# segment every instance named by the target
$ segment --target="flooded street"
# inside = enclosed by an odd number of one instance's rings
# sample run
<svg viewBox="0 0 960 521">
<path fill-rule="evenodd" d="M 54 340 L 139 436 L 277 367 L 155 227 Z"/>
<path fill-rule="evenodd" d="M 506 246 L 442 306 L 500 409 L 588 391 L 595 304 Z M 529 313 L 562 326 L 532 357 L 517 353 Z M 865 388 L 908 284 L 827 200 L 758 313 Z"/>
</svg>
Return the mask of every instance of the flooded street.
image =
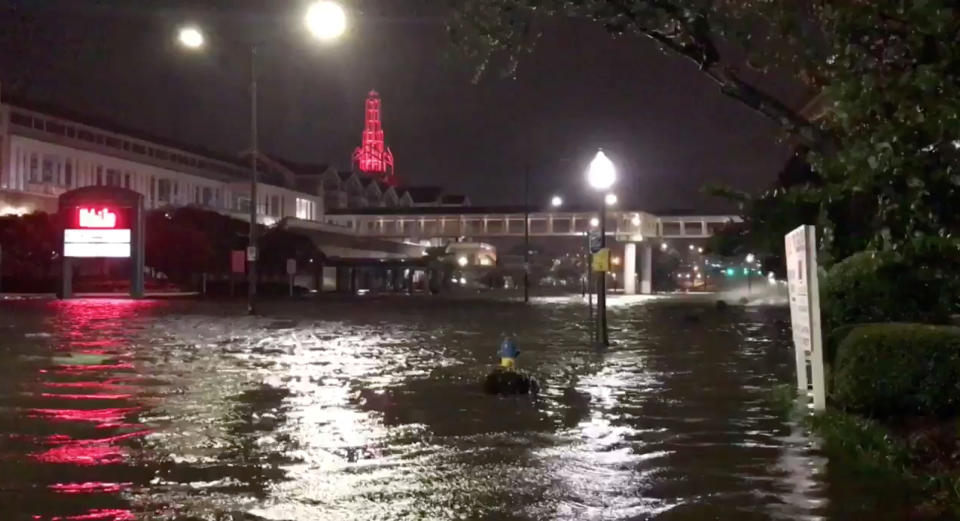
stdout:
<svg viewBox="0 0 960 521">
<path fill-rule="evenodd" d="M 265 305 L 266 317 L 242 317 L 239 303 L 97 301 L 0 301 L 0 519 L 65 520 L 475 520 L 563 520 L 848 519 L 860 513 L 873 519 L 902 519 L 897 509 L 873 504 L 853 479 L 830 467 L 798 427 L 787 422 L 770 401 L 770 388 L 794 381 L 786 308 L 715 309 L 711 306 L 637 300 L 611 302 L 612 348 L 601 354 L 587 344 L 586 310 L 580 299 L 539 299 L 532 305 L 397 297 Z M 536 375 L 544 388 L 539 398 L 486 396 L 479 383 L 497 362 L 496 351 L 503 333 L 515 334 L 521 348 L 520 367 Z"/>
</svg>

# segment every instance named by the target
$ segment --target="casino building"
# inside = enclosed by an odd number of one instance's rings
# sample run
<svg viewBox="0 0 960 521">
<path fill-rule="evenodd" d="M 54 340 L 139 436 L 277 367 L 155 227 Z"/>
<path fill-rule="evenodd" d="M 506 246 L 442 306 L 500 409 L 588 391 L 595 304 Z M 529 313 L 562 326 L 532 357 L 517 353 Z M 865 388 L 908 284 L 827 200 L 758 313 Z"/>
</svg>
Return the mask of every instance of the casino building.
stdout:
<svg viewBox="0 0 960 521">
<path fill-rule="evenodd" d="M 143 195 L 147 209 L 196 205 L 244 220 L 248 219 L 250 200 L 250 152 L 233 156 L 186 145 L 9 96 L 0 96 L 0 215 L 23 214 L 39 211 L 56 212 L 57 197 L 68 190 L 90 186 L 113 186 L 131 189 Z M 353 170 L 342 171 L 328 165 L 299 163 L 263 154 L 258 157 L 259 178 L 257 208 L 258 220 L 269 226 L 287 217 L 323 222 L 325 209 L 409 206 L 468 206 L 470 202 L 466 196 L 445 193 L 437 187 L 403 187 L 395 173 L 393 154 L 385 145 L 380 119 L 381 100 L 374 91 L 365 104 L 363 142 L 352 157 Z"/>
</svg>

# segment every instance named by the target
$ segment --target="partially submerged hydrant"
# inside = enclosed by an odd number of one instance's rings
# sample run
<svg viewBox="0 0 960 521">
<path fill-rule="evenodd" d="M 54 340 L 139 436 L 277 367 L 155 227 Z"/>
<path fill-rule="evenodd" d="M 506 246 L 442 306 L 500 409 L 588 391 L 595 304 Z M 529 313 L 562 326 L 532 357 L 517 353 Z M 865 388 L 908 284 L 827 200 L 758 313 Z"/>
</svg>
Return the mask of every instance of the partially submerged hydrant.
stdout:
<svg viewBox="0 0 960 521">
<path fill-rule="evenodd" d="M 512 338 L 508 337 L 502 341 L 499 349 L 500 365 L 491 373 L 487 377 L 484 384 L 485 391 L 490 394 L 503 394 L 507 395 L 528 394 L 537 394 L 539 390 L 539 384 L 535 379 L 516 370 L 516 359 L 520 353 L 516 343 Z"/>
</svg>

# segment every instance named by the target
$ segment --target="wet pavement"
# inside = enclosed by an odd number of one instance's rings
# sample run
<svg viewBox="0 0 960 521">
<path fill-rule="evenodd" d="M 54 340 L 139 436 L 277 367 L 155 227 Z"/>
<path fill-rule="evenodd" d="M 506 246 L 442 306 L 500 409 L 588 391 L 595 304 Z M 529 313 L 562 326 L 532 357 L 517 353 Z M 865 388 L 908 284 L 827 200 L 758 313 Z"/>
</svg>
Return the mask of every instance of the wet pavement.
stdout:
<svg viewBox="0 0 960 521">
<path fill-rule="evenodd" d="M 893 494 L 829 464 L 799 427 L 784 418 L 770 398 L 770 388 L 794 380 L 785 307 L 727 308 L 647 300 L 611 301 L 612 348 L 602 353 L 587 344 L 586 310 L 580 299 L 537 299 L 532 305 L 413 297 L 266 304 L 263 317 L 243 317 L 241 303 L 84 300 L 61 302 L 45 300 L 0 301 L 0 518 L 43 521 L 198 520 L 508 520 L 903 519 Z M 515 334 L 521 347 L 520 366 L 537 376 L 544 388 L 539 398 L 483 395 L 481 381 L 496 363 L 496 348 L 504 332 Z"/>
</svg>

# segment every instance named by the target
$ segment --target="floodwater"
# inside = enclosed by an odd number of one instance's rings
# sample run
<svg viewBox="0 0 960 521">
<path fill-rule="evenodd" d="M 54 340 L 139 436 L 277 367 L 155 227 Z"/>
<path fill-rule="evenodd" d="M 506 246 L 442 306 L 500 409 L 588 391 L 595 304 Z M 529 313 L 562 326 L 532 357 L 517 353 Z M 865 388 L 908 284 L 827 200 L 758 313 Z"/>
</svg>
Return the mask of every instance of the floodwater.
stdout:
<svg viewBox="0 0 960 521">
<path fill-rule="evenodd" d="M 786 308 L 769 307 L 727 309 L 647 300 L 611 300 L 612 348 L 600 353 L 587 343 L 586 310 L 580 299 L 541 299 L 528 306 L 513 303 L 448 300 L 419 296 L 268 304 L 263 317 L 243 317 L 240 303 L 85 300 L 71 301 L 0 301 L 0 519 L 45 521 L 198 520 L 618 520 L 903 519 L 903 512 L 877 502 L 891 496 L 828 464 L 802 430 L 781 415 L 769 397 L 772 386 L 793 381 Z M 496 348 L 504 332 L 515 334 L 521 347 L 520 366 L 536 375 L 545 389 L 538 398 L 483 395 L 480 383 L 496 362 Z"/>
</svg>

